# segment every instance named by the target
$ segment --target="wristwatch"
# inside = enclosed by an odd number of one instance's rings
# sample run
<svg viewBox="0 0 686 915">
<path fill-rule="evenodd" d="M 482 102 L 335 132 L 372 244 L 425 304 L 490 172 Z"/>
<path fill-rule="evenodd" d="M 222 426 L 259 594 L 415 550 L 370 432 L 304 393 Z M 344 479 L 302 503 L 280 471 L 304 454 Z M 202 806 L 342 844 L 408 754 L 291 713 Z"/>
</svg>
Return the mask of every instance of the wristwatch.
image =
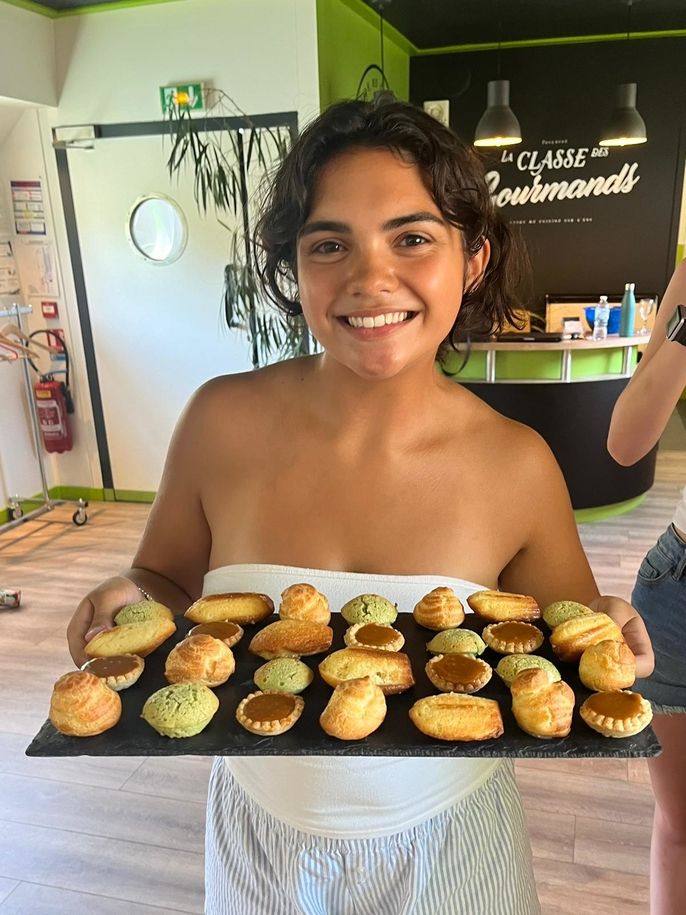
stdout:
<svg viewBox="0 0 686 915">
<path fill-rule="evenodd" d="M 681 344 L 686 346 L 686 308 L 683 304 L 679 304 L 670 318 L 667 323 L 667 339 Z"/>
</svg>

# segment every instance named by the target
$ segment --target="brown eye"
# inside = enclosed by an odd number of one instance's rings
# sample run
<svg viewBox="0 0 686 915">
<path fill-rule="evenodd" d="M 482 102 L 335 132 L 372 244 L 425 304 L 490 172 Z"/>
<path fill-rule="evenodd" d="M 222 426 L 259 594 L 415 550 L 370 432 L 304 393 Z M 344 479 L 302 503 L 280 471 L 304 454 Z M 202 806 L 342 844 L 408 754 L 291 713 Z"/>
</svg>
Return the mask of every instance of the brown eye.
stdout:
<svg viewBox="0 0 686 915">
<path fill-rule="evenodd" d="M 410 234 L 404 236 L 401 240 L 401 244 L 406 247 L 418 247 L 428 243 L 428 240 L 424 237 L 420 235 L 414 234 Z"/>
<path fill-rule="evenodd" d="M 333 241 L 325 241 L 320 243 L 313 248 L 313 253 L 322 254 L 327 254 L 338 253 L 341 249 L 340 243 Z"/>
</svg>

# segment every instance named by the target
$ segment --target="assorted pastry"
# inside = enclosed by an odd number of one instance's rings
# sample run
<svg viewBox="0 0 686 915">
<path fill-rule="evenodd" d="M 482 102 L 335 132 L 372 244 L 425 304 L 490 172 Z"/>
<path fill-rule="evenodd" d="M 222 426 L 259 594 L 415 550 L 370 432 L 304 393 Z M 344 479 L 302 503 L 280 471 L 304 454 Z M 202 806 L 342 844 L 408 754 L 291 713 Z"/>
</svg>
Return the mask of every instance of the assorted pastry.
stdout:
<svg viewBox="0 0 686 915">
<path fill-rule="evenodd" d="M 513 717 L 522 731 L 539 739 L 563 738 L 570 734 L 576 695 L 554 663 L 535 653 L 545 641 L 543 631 L 531 621 L 541 619 L 550 628 L 550 646 L 562 664 L 578 664 L 579 679 L 593 694 L 580 705 L 579 716 L 592 729 L 606 737 L 626 737 L 639 733 L 652 721 L 651 703 L 629 689 L 636 680 L 635 658 L 616 623 L 607 615 L 574 601 L 558 601 L 541 610 L 532 596 L 485 590 L 469 595 L 467 605 L 484 625 L 480 634 L 464 626 L 465 607 L 450 587 L 436 587 L 413 607 L 412 616 L 417 626 L 435 633 L 426 644 L 428 659 L 423 671 L 436 693 L 415 701 L 408 714 L 418 731 L 440 741 L 492 740 L 504 734 L 499 702 L 474 695 L 491 681 L 493 668 L 482 656 L 487 648 L 502 656 L 494 669 L 510 692 Z M 254 632 L 246 650 L 267 661 L 253 671 L 256 689 L 238 703 L 234 716 L 241 726 L 255 735 L 274 737 L 291 729 L 302 715 L 306 701 L 299 695 L 310 686 L 316 674 L 300 658 L 325 653 L 318 666 L 319 677 L 334 689 L 318 721 L 324 733 L 338 740 L 362 740 L 381 727 L 387 712 L 387 696 L 402 693 L 416 684 L 403 633 L 394 627 L 399 607 L 379 594 L 362 594 L 345 603 L 340 614 L 349 625 L 342 639 L 345 647 L 332 650 L 331 610 L 326 596 L 308 583 L 297 583 L 282 591 L 277 620 Z M 184 616 L 196 625 L 166 655 L 164 673 L 170 685 L 155 692 L 145 700 L 140 716 L 163 737 L 182 738 L 197 735 L 208 725 L 220 706 L 214 690 L 226 683 L 237 667 L 232 649 L 244 635 L 243 627 L 264 621 L 274 613 L 274 603 L 266 594 L 237 592 L 205 596 L 190 606 Z M 95 736 L 117 725 L 123 707 L 119 693 L 137 682 L 146 666 L 143 658 L 162 646 L 177 630 L 171 610 L 154 600 L 143 600 L 123 608 L 115 615 L 113 627 L 98 634 L 85 646 L 88 659 L 82 670 L 63 675 L 54 686 L 48 717 L 58 731 L 69 736 Z"/>
</svg>

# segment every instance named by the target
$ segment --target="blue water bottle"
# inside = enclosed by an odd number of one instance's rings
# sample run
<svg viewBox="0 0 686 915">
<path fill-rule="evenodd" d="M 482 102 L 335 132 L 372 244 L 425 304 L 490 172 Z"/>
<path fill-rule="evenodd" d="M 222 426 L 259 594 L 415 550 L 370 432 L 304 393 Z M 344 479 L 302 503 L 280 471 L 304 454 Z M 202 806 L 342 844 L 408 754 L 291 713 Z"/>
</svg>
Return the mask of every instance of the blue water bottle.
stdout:
<svg viewBox="0 0 686 915">
<path fill-rule="evenodd" d="M 620 320 L 620 326 L 619 335 L 623 337 L 629 337 L 634 336 L 635 330 L 635 316 L 636 304 L 634 291 L 635 283 L 626 283 L 622 302 Z"/>
</svg>

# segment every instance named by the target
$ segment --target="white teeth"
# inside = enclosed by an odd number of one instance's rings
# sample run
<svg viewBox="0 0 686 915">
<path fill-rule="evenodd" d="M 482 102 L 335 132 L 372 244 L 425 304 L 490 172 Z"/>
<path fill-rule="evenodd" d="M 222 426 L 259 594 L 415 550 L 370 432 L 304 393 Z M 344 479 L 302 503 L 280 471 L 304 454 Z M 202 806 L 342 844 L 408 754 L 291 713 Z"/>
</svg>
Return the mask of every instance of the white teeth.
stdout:
<svg viewBox="0 0 686 915">
<path fill-rule="evenodd" d="M 390 324 L 400 323 L 408 318 L 408 312 L 391 313 L 381 314 L 374 317 L 369 316 L 361 317 L 348 316 L 346 320 L 352 326 L 358 328 L 368 328 L 381 327 Z"/>
</svg>

